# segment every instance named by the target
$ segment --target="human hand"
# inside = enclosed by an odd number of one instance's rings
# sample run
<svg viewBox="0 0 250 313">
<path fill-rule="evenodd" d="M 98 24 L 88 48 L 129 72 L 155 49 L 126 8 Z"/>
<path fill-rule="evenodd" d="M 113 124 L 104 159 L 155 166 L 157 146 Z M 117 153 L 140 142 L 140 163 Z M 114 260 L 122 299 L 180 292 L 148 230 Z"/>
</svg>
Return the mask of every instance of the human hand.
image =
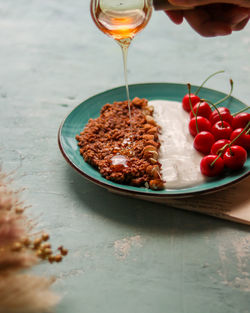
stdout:
<svg viewBox="0 0 250 313">
<path fill-rule="evenodd" d="M 171 11 L 166 11 L 166 12 L 172 21 L 177 24 L 181 24 L 184 17 L 192 28 L 201 35 L 205 37 L 209 37 L 229 35 L 234 31 L 242 30 L 248 22 L 250 17 L 250 0 L 169 0 L 170 3 L 176 6 L 184 6 L 191 9 Z M 221 1 L 227 1 L 227 3 L 221 3 Z M 199 7 L 195 7 L 198 3 Z"/>
</svg>

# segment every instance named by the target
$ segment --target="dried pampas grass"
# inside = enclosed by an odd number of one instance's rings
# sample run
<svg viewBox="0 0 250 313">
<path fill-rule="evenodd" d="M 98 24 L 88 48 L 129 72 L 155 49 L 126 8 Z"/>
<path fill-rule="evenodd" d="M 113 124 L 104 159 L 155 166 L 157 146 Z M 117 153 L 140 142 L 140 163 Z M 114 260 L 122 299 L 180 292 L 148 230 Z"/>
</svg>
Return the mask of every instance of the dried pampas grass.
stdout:
<svg viewBox="0 0 250 313">
<path fill-rule="evenodd" d="M 16 275 L 9 275 L 0 280 L 0 313 L 26 313 L 43 312 L 47 311 L 57 304 L 60 298 L 49 290 L 49 289 L 54 280 L 50 279 L 31 275 Z"/>
<path fill-rule="evenodd" d="M 53 261 L 61 260 L 60 254 L 53 257 L 51 249 L 47 250 L 43 249 L 43 242 L 49 239 L 49 234 L 43 234 L 38 238 L 33 238 L 31 221 L 28 220 L 24 213 L 26 209 L 23 203 L 19 200 L 20 196 L 19 192 L 11 189 L 11 178 L 0 170 L 0 313 L 29 313 L 48 312 L 58 303 L 59 297 L 50 290 L 53 279 L 32 275 L 22 273 L 23 270 L 31 267 L 36 264 L 42 259 Z M 46 243 L 47 247 L 51 244 Z"/>
</svg>

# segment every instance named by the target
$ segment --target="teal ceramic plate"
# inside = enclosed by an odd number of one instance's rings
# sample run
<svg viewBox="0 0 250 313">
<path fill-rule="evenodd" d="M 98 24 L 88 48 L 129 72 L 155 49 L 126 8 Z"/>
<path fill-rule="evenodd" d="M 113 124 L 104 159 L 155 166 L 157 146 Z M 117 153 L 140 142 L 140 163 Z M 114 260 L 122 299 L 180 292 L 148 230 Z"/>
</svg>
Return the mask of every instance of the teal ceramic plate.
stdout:
<svg viewBox="0 0 250 313">
<path fill-rule="evenodd" d="M 227 173 L 222 177 L 210 180 L 206 182 L 190 188 L 178 189 L 169 189 L 158 191 L 150 190 L 146 188 L 142 188 L 118 184 L 107 180 L 100 175 L 98 171 L 85 162 L 80 154 L 75 136 L 81 132 L 90 118 L 96 118 L 99 116 L 101 107 L 107 103 L 112 103 L 115 101 L 121 101 L 126 99 L 125 91 L 125 87 L 119 87 L 96 95 L 86 100 L 76 107 L 64 120 L 60 127 L 58 135 L 58 140 L 60 149 L 63 155 L 70 165 L 89 180 L 114 192 L 129 194 L 137 196 L 174 198 L 192 196 L 195 194 L 207 193 L 217 191 L 237 182 L 248 176 L 250 172 L 250 160 L 249 156 L 244 168 L 239 171 L 231 173 Z M 130 92 L 131 98 L 136 96 L 150 100 L 164 100 L 181 101 L 183 96 L 187 92 L 187 88 L 185 84 L 163 83 L 148 83 L 142 84 L 130 85 Z M 225 96 L 225 94 L 211 89 L 203 88 L 199 94 L 202 98 L 210 99 L 213 103 Z M 232 112 L 236 112 L 245 107 L 246 105 L 231 96 L 223 105 L 228 107 Z M 198 87 L 193 86 L 194 90 Z"/>
</svg>

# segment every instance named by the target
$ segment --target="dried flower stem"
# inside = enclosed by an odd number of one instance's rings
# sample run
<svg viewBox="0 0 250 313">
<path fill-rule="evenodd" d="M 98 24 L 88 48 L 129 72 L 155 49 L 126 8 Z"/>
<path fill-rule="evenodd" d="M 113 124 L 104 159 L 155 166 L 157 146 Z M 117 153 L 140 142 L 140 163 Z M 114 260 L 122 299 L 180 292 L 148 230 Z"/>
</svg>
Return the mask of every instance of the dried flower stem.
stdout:
<svg viewBox="0 0 250 313">
<path fill-rule="evenodd" d="M 37 276 L 21 274 L 21 270 L 32 267 L 42 259 L 46 258 L 50 244 L 49 243 L 41 244 L 49 239 L 49 235 L 45 233 L 40 233 L 40 237 L 34 239 L 31 233 L 34 223 L 23 214 L 27 208 L 20 199 L 20 192 L 11 189 L 10 185 L 12 181 L 11 177 L 2 172 L 0 167 L 0 313 L 32 313 L 47 312 L 59 302 L 59 297 L 49 290 L 54 279 Z M 39 259 L 38 251 L 42 251 L 42 257 Z"/>
</svg>

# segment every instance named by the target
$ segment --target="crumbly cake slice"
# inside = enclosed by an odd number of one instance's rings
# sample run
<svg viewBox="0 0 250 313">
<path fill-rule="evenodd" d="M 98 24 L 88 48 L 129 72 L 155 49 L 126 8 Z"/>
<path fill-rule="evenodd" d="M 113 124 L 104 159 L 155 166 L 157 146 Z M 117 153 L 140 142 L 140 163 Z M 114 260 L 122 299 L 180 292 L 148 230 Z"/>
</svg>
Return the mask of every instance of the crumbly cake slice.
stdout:
<svg viewBox="0 0 250 313">
<path fill-rule="evenodd" d="M 109 180 L 122 184 L 137 186 L 144 186 L 156 190 L 164 188 L 164 183 L 160 175 L 161 165 L 158 161 L 158 153 L 160 145 L 159 138 L 159 134 L 160 128 L 152 117 L 153 113 L 153 107 L 148 105 L 147 99 L 142 99 L 135 97 L 130 104 L 131 116 L 131 126 L 130 123 L 128 105 L 128 101 L 118 102 L 104 105 L 98 118 L 89 120 L 83 131 L 76 137 L 81 154 L 86 162 L 98 169 L 102 176 Z"/>
</svg>

